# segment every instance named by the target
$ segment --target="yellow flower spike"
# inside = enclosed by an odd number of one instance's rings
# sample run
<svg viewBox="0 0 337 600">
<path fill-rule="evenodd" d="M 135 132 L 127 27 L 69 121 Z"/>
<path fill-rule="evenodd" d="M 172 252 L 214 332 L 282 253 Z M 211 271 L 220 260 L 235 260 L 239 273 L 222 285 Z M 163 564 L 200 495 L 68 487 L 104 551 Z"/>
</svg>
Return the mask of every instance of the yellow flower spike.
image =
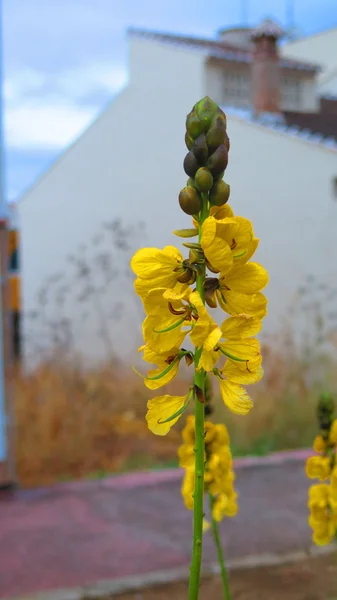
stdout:
<svg viewBox="0 0 337 600">
<path fill-rule="evenodd" d="M 189 394 L 182 396 L 174 396 L 166 395 L 157 397 L 149 400 L 147 404 L 147 409 L 146 420 L 149 428 L 154 434 L 162 436 L 166 435 L 174 424 L 175 424 L 184 410 L 187 409 Z M 174 415 L 178 416 L 171 418 Z M 167 419 L 171 419 L 168 422 Z"/>
<path fill-rule="evenodd" d="M 322 481 L 326 480 L 329 476 L 331 472 L 331 460 L 329 457 L 319 456 L 308 457 L 306 464 L 306 473 L 309 478 L 316 478 Z"/>
<path fill-rule="evenodd" d="M 232 382 L 228 380 L 220 380 L 220 388 L 221 396 L 224 402 L 231 412 L 236 413 L 234 414 L 244 415 L 248 414 L 253 406 L 253 401 L 249 396 L 244 388 L 240 385 L 236 383 Z"/>
</svg>

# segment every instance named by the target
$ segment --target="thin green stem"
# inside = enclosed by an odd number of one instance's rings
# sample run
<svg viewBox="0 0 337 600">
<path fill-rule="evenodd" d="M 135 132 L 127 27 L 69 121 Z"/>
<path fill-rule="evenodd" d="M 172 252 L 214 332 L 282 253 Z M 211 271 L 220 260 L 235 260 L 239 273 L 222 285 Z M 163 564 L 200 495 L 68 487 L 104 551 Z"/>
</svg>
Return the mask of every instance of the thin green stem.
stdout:
<svg viewBox="0 0 337 600">
<path fill-rule="evenodd" d="M 231 596 L 228 575 L 225 563 L 223 551 L 221 543 L 220 535 L 217 521 L 214 519 L 213 514 L 214 497 L 210 494 L 209 495 L 210 509 L 212 517 L 212 526 L 213 536 L 217 550 L 218 558 L 223 586 L 225 600 L 231 600 Z"/>
<path fill-rule="evenodd" d="M 198 600 L 199 595 L 202 554 L 203 526 L 204 509 L 203 505 L 204 501 L 204 455 L 205 451 L 204 434 L 204 403 L 200 402 L 195 395 L 195 476 L 194 499 L 193 530 L 193 543 L 188 600 Z M 197 368 L 203 348 L 198 348 L 195 352 L 194 361 L 195 367 L 194 380 L 194 384 L 204 392 L 205 380 L 205 370 L 197 371 Z M 201 226 L 203 222 L 208 215 L 208 196 L 203 194 L 203 202 L 199 220 L 199 244 L 202 236 Z M 204 267 L 198 275 L 196 281 L 196 288 L 204 303 L 205 264 Z"/>
</svg>

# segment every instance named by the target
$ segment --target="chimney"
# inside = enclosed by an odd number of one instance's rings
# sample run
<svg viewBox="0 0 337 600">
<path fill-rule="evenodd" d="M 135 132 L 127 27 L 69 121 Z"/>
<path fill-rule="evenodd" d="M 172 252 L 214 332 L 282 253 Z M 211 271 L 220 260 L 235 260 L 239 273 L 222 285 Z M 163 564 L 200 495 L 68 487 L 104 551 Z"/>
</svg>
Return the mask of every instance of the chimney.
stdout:
<svg viewBox="0 0 337 600">
<path fill-rule="evenodd" d="M 281 109 L 280 82 L 280 62 L 277 43 L 283 32 L 273 21 L 266 19 L 252 32 L 253 49 L 252 72 L 252 98 L 253 108 L 256 115 L 263 113 L 273 113 L 279 114 Z"/>
</svg>

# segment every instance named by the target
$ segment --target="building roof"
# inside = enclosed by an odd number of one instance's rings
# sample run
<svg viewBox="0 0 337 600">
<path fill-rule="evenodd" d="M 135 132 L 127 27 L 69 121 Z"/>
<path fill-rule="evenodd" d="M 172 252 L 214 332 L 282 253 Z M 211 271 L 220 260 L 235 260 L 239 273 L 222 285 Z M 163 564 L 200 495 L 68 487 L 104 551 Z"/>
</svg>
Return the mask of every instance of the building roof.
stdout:
<svg viewBox="0 0 337 600">
<path fill-rule="evenodd" d="M 303 113 L 286 111 L 278 115 L 274 114 L 263 114 L 256 116 L 251 109 L 241 109 L 230 106 L 222 106 L 222 108 L 227 115 L 237 117 L 244 121 L 262 126 L 298 139 L 302 141 L 312 143 L 318 146 L 336 151 L 337 153 L 337 121 L 336 116 L 332 116 L 322 110 L 316 113 Z M 334 105 L 337 113 L 337 98 Z"/>
<path fill-rule="evenodd" d="M 186 47 L 197 50 L 206 52 L 211 57 L 232 61 L 250 63 L 252 62 L 252 53 L 250 49 L 246 47 L 241 47 L 224 41 L 201 38 L 190 36 L 180 35 L 141 29 L 130 28 L 128 31 L 129 35 L 145 38 L 163 43 Z M 280 60 L 281 67 L 288 69 L 296 69 L 314 73 L 321 69 L 319 65 L 303 61 L 281 57 Z"/>
</svg>

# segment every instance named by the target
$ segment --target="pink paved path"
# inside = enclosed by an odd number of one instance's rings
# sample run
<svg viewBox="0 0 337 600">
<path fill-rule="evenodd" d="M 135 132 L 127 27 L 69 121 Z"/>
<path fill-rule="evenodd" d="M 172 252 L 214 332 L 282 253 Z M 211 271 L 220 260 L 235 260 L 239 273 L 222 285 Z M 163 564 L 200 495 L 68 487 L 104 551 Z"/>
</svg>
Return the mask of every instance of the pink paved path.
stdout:
<svg viewBox="0 0 337 600">
<path fill-rule="evenodd" d="M 0 597 L 19 595 L 38 591 L 82 585 L 100 580 L 117 578 L 187 565 L 190 555 L 191 513 L 185 510 L 180 494 L 181 472 L 174 470 L 155 473 L 125 475 L 96 482 L 81 482 L 61 485 L 39 490 L 0 494 Z M 304 451 L 271 456 L 267 459 L 237 460 L 237 488 L 239 493 L 240 511 L 235 519 L 228 519 L 222 526 L 225 547 L 230 558 L 269 552 L 285 552 L 304 549 L 310 547 L 310 534 L 306 521 L 306 496 L 308 484 L 303 471 L 304 458 L 309 454 Z M 204 557 L 207 562 L 215 559 L 211 536 L 206 536 Z"/>
</svg>

